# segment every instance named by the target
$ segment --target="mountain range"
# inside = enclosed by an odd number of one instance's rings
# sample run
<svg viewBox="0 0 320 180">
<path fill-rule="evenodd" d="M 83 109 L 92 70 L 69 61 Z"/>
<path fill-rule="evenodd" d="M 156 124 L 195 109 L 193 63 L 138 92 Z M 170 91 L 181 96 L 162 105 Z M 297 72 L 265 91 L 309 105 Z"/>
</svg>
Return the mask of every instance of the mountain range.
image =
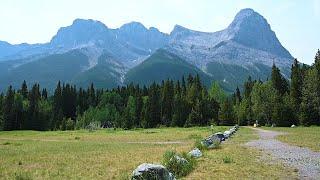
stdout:
<svg viewBox="0 0 320 180">
<path fill-rule="evenodd" d="M 218 81 L 226 91 L 231 92 L 238 86 L 242 85 L 249 75 L 256 79 L 266 80 L 270 74 L 273 62 L 278 66 L 285 77 L 289 78 L 290 68 L 294 58 L 281 44 L 265 18 L 258 13 L 251 9 L 242 9 L 236 16 L 229 26 L 223 30 L 214 33 L 196 31 L 177 25 L 170 34 L 162 33 L 156 27 L 147 28 L 139 22 L 132 22 L 115 29 L 109 28 L 104 24 L 98 21 L 92 20 L 77 19 L 69 26 L 60 28 L 50 42 L 42 44 L 24 44 L 13 45 L 0 40 L 0 90 L 3 90 L 10 84 L 17 88 L 25 79 L 29 84 L 37 83 L 51 90 L 56 86 L 57 81 L 67 82 L 75 84 L 79 87 L 86 87 L 91 83 L 100 88 L 111 88 L 128 84 L 132 82 L 146 85 L 169 78 L 174 79 L 181 79 L 182 75 L 199 74 L 208 87 L 212 81 Z"/>
</svg>

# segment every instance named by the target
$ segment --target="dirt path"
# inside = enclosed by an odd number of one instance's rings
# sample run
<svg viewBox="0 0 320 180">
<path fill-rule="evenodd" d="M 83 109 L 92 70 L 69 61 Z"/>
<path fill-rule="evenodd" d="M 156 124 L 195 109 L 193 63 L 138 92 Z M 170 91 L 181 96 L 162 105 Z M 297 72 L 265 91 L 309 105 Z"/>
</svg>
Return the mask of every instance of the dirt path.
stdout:
<svg viewBox="0 0 320 180">
<path fill-rule="evenodd" d="M 246 145 L 260 149 L 271 155 L 275 160 L 279 160 L 285 164 L 292 167 L 297 169 L 300 177 L 300 179 L 320 179 L 320 152 L 314 152 L 307 148 L 303 148 L 287 144 L 275 139 L 276 136 L 285 134 L 287 133 L 265 130 L 257 128 L 251 128 L 258 132 L 260 139 L 249 142 Z"/>
</svg>

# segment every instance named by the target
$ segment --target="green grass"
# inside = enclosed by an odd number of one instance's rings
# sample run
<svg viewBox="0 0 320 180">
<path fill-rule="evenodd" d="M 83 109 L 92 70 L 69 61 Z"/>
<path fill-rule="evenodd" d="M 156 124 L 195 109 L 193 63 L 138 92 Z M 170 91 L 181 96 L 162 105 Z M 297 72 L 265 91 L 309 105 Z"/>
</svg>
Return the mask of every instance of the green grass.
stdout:
<svg viewBox="0 0 320 180">
<path fill-rule="evenodd" d="M 276 131 L 287 132 L 287 134 L 278 136 L 277 139 L 283 142 L 284 142 L 301 147 L 306 147 L 318 152 L 320 152 L 320 127 L 298 127 L 294 128 L 282 127 L 268 128 L 264 127 L 263 129 L 271 130 Z"/>
<path fill-rule="evenodd" d="M 127 179 L 135 168 L 142 163 L 161 163 L 163 159 L 163 154 L 168 150 L 172 150 L 180 153 L 189 151 L 193 148 L 195 140 L 199 138 L 208 136 L 211 132 L 209 128 L 201 127 L 203 128 L 185 128 L 139 129 L 131 131 L 115 130 L 101 130 L 90 133 L 84 130 L 76 131 L 63 131 L 47 132 L 25 131 L 0 132 L 0 179 Z M 220 149 L 217 149 L 204 151 L 204 156 L 198 159 L 194 170 L 185 179 L 203 179 L 220 178 L 236 179 L 239 177 L 253 179 L 262 178 L 275 179 L 283 177 L 296 177 L 293 171 L 285 169 L 280 165 L 276 164 L 270 165 L 262 163 L 259 159 L 261 152 L 250 149 L 241 144 L 257 137 L 251 129 L 242 128 L 235 136 L 235 137 L 222 144 Z M 233 163 L 224 163 L 223 157 L 230 157 Z M 215 127 L 215 131 L 223 131 L 230 127 Z"/>
</svg>

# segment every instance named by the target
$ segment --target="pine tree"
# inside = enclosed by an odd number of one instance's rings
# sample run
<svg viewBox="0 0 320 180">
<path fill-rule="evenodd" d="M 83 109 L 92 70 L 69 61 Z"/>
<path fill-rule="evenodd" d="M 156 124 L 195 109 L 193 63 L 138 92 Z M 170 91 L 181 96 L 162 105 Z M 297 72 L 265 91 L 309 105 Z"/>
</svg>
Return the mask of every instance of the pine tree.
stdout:
<svg viewBox="0 0 320 180">
<path fill-rule="evenodd" d="M 199 100 L 197 100 L 192 108 L 187 120 L 185 124 L 185 127 L 189 127 L 197 125 L 199 125 L 202 118 L 201 109 Z"/>
<path fill-rule="evenodd" d="M 148 96 L 144 96 L 143 99 L 143 105 L 141 113 L 141 126 L 144 128 L 151 128 L 152 126 L 150 110 L 150 103 L 149 98 Z"/>
<path fill-rule="evenodd" d="M 133 128 L 134 124 L 136 120 L 136 102 L 134 97 L 133 96 L 129 96 L 128 100 L 127 105 L 124 111 L 124 128 L 128 128 L 129 129 Z"/>
<path fill-rule="evenodd" d="M 300 111 L 301 111 L 300 116 L 300 123 L 304 125 L 320 125 L 320 71 L 320 50 L 318 50 L 315 57 L 315 62 L 311 67 L 303 69 L 303 80 L 302 95 L 302 99 Z"/>
<path fill-rule="evenodd" d="M 27 99 L 28 97 L 28 90 L 26 81 L 24 80 L 21 86 L 21 88 L 18 92 L 22 95 L 24 99 Z"/>
<path fill-rule="evenodd" d="M 237 103 L 240 103 L 242 99 L 240 91 L 238 87 L 238 85 L 236 89 L 235 98 Z"/>
<path fill-rule="evenodd" d="M 150 86 L 149 99 L 149 108 L 150 118 L 150 127 L 155 127 L 161 123 L 160 116 L 161 116 L 160 111 L 161 110 L 160 106 L 160 102 L 159 91 L 158 86 L 154 83 Z"/>
<path fill-rule="evenodd" d="M 4 108 L 4 96 L 2 92 L 0 95 L 0 130 L 3 130 L 4 121 L 3 117 L 4 119 L 3 115 L 4 116 L 3 112 Z"/>
<path fill-rule="evenodd" d="M 24 112 L 23 105 L 23 97 L 20 93 L 16 93 L 14 99 L 13 111 L 15 118 L 14 116 L 15 122 L 14 120 L 15 124 L 14 130 L 18 130 L 22 128 L 23 120 L 24 122 L 23 116 Z"/>
<path fill-rule="evenodd" d="M 63 104 L 62 94 L 62 90 L 60 81 L 59 81 L 56 88 L 54 92 L 53 101 L 52 119 L 51 123 L 52 123 L 51 127 L 53 128 L 51 129 L 59 129 L 60 127 L 60 123 L 62 122 L 63 118 L 63 113 L 62 108 Z"/>
<path fill-rule="evenodd" d="M 274 63 L 272 67 L 271 80 L 272 84 L 275 89 L 282 95 L 287 92 L 288 92 L 288 83 L 285 78 L 281 75 L 279 67 L 278 69 Z"/>
<path fill-rule="evenodd" d="M 186 94 L 186 85 L 184 76 L 182 77 L 181 86 L 181 90 L 182 92 L 181 91 L 182 96 L 185 96 Z"/>
<path fill-rule="evenodd" d="M 220 118 L 220 125 L 233 125 L 235 123 L 234 120 L 234 114 L 232 105 L 231 100 L 227 99 L 223 102 L 223 103 L 221 107 L 221 110 L 219 114 Z"/>
<path fill-rule="evenodd" d="M 244 84 L 244 98 L 249 99 L 251 94 L 252 89 L 254 85 L 254 83 L 251 78 L 251 76 L 249 76 L 248 79 Z"/>
<path fill-rule="evenodd" d="M 48 96 L 47 90 L 45 87 L 42 91 L 41 95 L 42 99 L 47 100 Z"/>
<path fill-rule="evenodd" d="M 135 99 L 136 99 L 136 112 L 134 126 L 139 127 L 141 127 L 141 123 L 140 122 L 142 118 L 142 112 L 143 104 L 143 100 L 140 94 L 138 94 Z"/>
<path fill-rule="evenodd" d="M 4 102 L 3 112 L 4 124 L 3 130 L 14 130 L 15 125 L 16 127 L 14 116 L 13 105 L 14 107 L 14 92 L 11 85 L 9 87 L 6 94 Z"/>
<path fill-rule="evenodd" d="M 40 93 L 39 85 L 38 84 L 34 84 L 29 94 L 29 105 L 28 112 L 27 125 L 27 129 L 34 130 L 43 130 L 42 124 L 40 123 L 39 118 L 39 102 L 41 98 Z"/>
<path fill-rule="evenodd" d="M 300 110 L 300 106 L 302 99 L 302 83 L 303 83 L 301 70 L 299 65 L 297 59 L 295 59 L 291 69 L 291 76 L 290 95 L 292 104 L 293 112 L 295 115 L 293 124 L 297 124 L 298 122 L 298 118 Z"/>
<path fill-rule="evenodd" d="M 172 82 L 168 80 L 164 83 L 162 90 L 161 103 L 161 108 L 162 124 L 169 126 L 171 123 L 172 117 L 173 101 L 174 95 L 174 91 L 173 82 Z"/>
<path fill-rule="evenodd" d="M 223 89 L 220 86 L 218 82 L 213 82 L 209 91 L 209 95 L 210 99 L 212 99 L 220 103 L 224 102 L 226 100 L 227 96 Z"/>
</svg>

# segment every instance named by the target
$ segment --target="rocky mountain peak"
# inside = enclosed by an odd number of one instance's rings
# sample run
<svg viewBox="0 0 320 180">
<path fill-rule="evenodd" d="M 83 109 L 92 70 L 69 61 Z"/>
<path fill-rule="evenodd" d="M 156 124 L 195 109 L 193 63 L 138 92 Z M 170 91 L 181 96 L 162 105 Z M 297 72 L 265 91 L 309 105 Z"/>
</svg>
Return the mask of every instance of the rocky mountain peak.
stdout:
<svg viewBox="0 0 320 180">
<path fill-rule="evenodd" d="M 60 28 L 57 33 L 52 39 L 50 43 L 52 46 L 67 47 L 72 47 L 90 42 L 102 39 L 107 36 L 108 32 L 109 29 L 102 22 L 93 20 L 91 19 L 86 20 L 84 19 L 77 19 L 73 21 L 72 25 L 65 27 Z"/>
<path fill-rule="evenodd" d="M 269 52 L 275 55 L 282 57 L 289 58 L 293 58 L 290 54 L 281 44 L 278 39 L 276 35 L 267 21 L 263 16 L 251 9 L 243 9 L 237 14 L 232 22 L 225 31 L 227 32 L 229 37 L 233 40 L 248 47 L 249 47 Z"/>
</svg>

